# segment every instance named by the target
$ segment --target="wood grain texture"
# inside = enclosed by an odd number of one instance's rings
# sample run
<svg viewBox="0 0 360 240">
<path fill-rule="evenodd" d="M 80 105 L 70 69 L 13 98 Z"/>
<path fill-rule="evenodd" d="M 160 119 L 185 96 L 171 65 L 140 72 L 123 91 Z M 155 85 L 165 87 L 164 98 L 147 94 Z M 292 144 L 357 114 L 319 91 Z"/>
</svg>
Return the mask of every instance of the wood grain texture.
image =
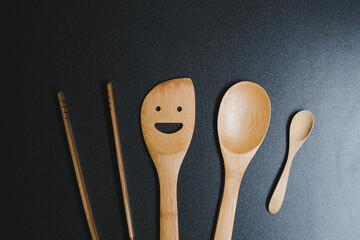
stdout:
<svg viewBox="0 0 360 240">
<path fill-rule="evenodd" d="M 284 200 L 285 195 L 292 162 L 297 152 L 306 140 L 310 134 L 312 130 L 314 123 L 314 119 L 313 114 L 309 111 L 305 110 L 297 113 L 294 117 L 292 121 L 290 127 L 289 146 L 288 157 L 284 169 L 276 187 L 269 203 L 268 209 L 271 214 L 276 214 L 280 209 Z"/>
<path fill-rule="evenodd" d="M 113 129 L 115 144 L 118 163 L 119 173 L 121 186 L 124 205 L 127 222 L 129 237 L 130 239 L 134 239 L 134 232 L 132 219 L 130 203 L 127 186 L 126 179 L 125 169 L 123 159 L 120 137 L 117 121 L 115 106 L 113 93 L 112 84 L 108 82 L 107 87 L 111 117 Z"/>
<path fill-rule="evenodd" d="M 65 130 L 68 142 L 73 163 L 76 177 L 81 197 L 82 202 L 85 212 L 86 217 L 92 238 L 94 240 L 100 240 L 97 230 L 91 207 L 86 188 L 85 181 L 83 175 L 79 158 L 73 132 L 69 118 L 68 110 L 63 91 L 57 94 L 58 98 L 60 107 L 65 128 Z"/>
<path fill-rule="evenodd" d="M 143 136 L 147 147 L 158 173 L 160 188 L 160 240 L 175 240 L 179 239 L 178 226 L 177 191 L 177 182 L 179 170 L 192 138 L 195 122 L 195 91 L 191 79 L 187 78 L 180 78 L 163 82 L 152 89 L 145 98 L 141 110 L 141 124 Z M 156 123 L 182 124 L 182 128 L 179 130 L 170 134 L 159 131 L 155 126 Z"/>
<path fill-rule="evenodd" d="M 268 126 L 270 121 L 271 109 L 270 101 L 266 92 L 259 85 L 249 82 L 239 82 L 231 87 L 225 94 L 220 105 L 218 117 L 218 131 L 220 146 L 224 162 L 225 172 L 225 184 L 215 234 L 214 240 L 230 240 L 232 236 L 234 221 L 239 189 L 245 171 L 248 165 L 260 146 L 267 132 Z"/>
</svg>

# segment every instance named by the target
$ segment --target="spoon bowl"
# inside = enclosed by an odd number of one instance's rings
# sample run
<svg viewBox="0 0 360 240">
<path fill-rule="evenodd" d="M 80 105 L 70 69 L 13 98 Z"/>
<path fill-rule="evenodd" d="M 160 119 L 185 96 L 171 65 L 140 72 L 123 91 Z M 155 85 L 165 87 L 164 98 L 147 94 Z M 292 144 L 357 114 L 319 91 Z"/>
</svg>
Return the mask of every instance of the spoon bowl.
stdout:
<svg viewBox="0 0 360 240">
<path fill-rule="evenodd" d="M 271 110 L 271 105 L 268 95 L 262 87 L 253 82 L 240 82 L 232 86 L 225 94 L 220 105 L 218 117 L 218 129 L 219 141 L 225 168 L 225 183 L 214 240 L 231 240 L 233 229 L 237 199 L 242 178 L 247 167 L 253 157 L 260 146 L 266 134 L 270 120 Z"/>
<path fill-rule="evenodd" d="M 249 82 L 241 82 L 231 87 L 226 93 L 222 100 L 219 111 L 218 118 L 218 124 L 219 140 L 224 147 L 231 152 L 239 154 L 243 154 L 251 151 L 261 143 L 267 131 L 270 118 L 270 102 L 267 94 L 259 85 Z"/>
<path fill-rule="evenodd" d="M 309 135 L 313 127 L 314 123 L 314 117 L 312 113 L 309 111 L 305 110 L 297 113 L 294 117 L 291 123 L 290 132 L 290 137 L 297 141 L 304 141 Z"/>
</svg>

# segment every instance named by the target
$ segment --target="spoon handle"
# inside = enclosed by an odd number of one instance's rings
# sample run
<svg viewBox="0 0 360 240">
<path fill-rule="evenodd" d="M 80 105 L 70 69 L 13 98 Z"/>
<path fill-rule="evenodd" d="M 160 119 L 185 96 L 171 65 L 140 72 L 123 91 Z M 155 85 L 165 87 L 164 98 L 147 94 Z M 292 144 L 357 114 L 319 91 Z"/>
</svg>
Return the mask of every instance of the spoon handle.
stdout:
<svg viewBox="0 0 360 240">
<path fill-rule="evenodd" d="M 276 214 L 280 209 L 282 205 L 285 195 L 286 190 L 291 167 L 292 161 L 296 153 L 296 151 L 291 151 L 290 149 L 287 161 L 283 171 L 276 187 L 271 198 L 268 209 L 271 214 Z"/>
<path fill-rule="evenodd" d="M 160 240 L 179 240 L 178 227 L 178 220 L 177 197 L 177 180 L 170 176 L 164 176 L 159 178 L 160 186 Z"/>
<path fill-rule="evenodd" d="M 236 174 L 232 172 L 225 171 L 225 179 L 224 190 L 220 209 L 215 233 L 214 240 L 231 240 L 235 215 L 236 208 L 238 196 L 242 175 Z"/>
</svg>

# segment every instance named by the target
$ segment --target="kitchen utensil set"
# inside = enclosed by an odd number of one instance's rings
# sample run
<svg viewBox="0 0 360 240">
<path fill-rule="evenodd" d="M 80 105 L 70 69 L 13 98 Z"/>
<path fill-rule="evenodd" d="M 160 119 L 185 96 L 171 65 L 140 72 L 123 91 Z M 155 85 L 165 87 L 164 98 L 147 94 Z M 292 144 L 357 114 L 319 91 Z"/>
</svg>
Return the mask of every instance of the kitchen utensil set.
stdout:
<svg viewBox="0 0 360 240">
<path fill-rule="evenodd" d="M 146 96 L 142 105 L 140 115 L 142 132 L 147 148 L 157 170 L 160 187 L 160 240 L 179 240 L 178 227 L 177 188 L 177 181 L 180 168 L 191 141 L 195 125 L 195 92 L 193 82 L 188 78 L 180 78 L 163 82 L 154 87 Z M 269 98 L 265 90 L 255 83 L 245 81 L 234 84 L 225 94 L 220 105 L 217 124 L 219 141 L 225 168 L 225 184 L 214 239 L 219 240 L 231 240 L 238 194 L 242 178 L 247 167 L 260 146 L 267 132 L 270 120 L 271 106 Z M 313 127 L 314 118 L 310 111 L 301 111 L 293 118 L 290 128 L 290 139 L 288 159 L 281 177 L 270 201 L 268 211 L 273 214 L 279 211 L 285 195 L 291 164 L 296 153 L 308 137 Z M 92 238 L 99 239 L 90 205 L 70 123 L 69 116 L 63 93 L 59 92 L 58 97 L 71 154 L 82 200 Z M 116 117 L 112 86 L 110 82 L 107 86 L 112 124 L 126 216 L 130 240 L 134 240 L 134 234 L 124 166 Z M 173 130 L 164 130 L 168 126 Z"/>
</svg>

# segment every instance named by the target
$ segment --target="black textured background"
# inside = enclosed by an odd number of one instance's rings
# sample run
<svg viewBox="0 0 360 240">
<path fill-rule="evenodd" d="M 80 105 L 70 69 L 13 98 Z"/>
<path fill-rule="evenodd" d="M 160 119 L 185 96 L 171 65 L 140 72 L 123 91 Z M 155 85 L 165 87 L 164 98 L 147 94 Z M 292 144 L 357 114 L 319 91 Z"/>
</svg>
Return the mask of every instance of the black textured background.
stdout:
<svg viewBox="0 0 360 240">
<path fill-rule="evenodd" d="M 181 168 L 178 186 L 179 230 L 181 239 L 210 239 L 213 235 L 220 203 L 223 180 L 223 168 L 216 132 L 216 118 L 219 102 L 225 90 L 238 81 L 246 80 L 258 83 L 268 92 L 272 105 L 272 116 L 267 136 L 247 169 L 241 185 L 233 234 L 233 239 L 360 239 L 360 156 L 359 152 L 360 136 L 360 6 L 359 1 L 148 1 L 123 0 L 119 1 L 4 1 L 1 8 L 2 42 L 1 93 L 2 97 L 1 154 L 0 234 L 2 239 L 89 239 L 90 235 L 83 210 L 56 96 L 57 91 L 63 90 L 66 97 L 88 191 L 99 233 L 102 239 L 127 239 L 127 231 L 117 168 L 110 116 L 108 112 L 105 83 L 111 80 L 113 84 L 135 230 L 135 239 L 159 239 L 159 189 L 156 171 L 145 146 L 141 133 L 139 113 L 143 98 L 159 82 L 178 77 L 190 77 L 194 82 L 196 94 L 196 125 L 192 143 Z M 312 133 L 295 158 L 283 207 L 277 215 L 268 214 L 266 207 L 270 191 L 286 156 L 287 130 L 291 116 L 302 108 L 312 111 L 315 117 L 315 125 Z"/>
</svg>

